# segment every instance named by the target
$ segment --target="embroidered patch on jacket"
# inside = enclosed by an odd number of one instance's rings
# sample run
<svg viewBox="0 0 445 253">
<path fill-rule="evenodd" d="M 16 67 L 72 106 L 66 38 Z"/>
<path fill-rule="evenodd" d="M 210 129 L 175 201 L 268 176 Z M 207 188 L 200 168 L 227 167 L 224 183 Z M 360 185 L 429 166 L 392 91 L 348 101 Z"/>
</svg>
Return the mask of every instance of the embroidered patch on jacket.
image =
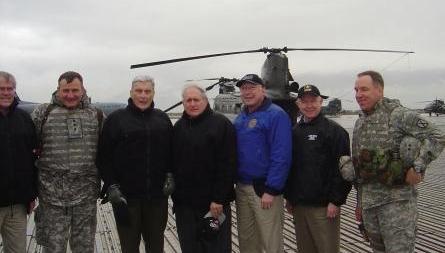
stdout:
<svg viewBox="0 0 445 253">
<path fill-rule="evenodd" d="M 257 124 L 257 119 L 251 119 L 248 123 L 248 127 L 250 128 L 254 128 Z"/>
<path fill-rule="evenodd" d="M 315 141 L 317 139 L 318 135 L 308 135 L 308 140 L 313 141 Z"/>
<path fill-rule="evenodd" d="M 75 139 L 82 138 L 82 128 L 81 119 L 79 118 L 69 118 L 67 119 L 68 133 L 68 138 L 71 139 Z"/>
</svg>

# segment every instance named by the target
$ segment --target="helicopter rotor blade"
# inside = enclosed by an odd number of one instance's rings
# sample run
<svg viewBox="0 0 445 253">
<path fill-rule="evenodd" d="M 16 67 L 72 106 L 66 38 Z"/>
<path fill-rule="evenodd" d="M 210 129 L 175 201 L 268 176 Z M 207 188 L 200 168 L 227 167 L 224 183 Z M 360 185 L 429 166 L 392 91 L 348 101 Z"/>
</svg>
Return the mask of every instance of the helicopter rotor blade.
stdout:
<svg viewBox="0 0 445 253">
<path fill-rule="evenodd" d="M 286 48 L 286 46 L 283 50 L 284 52 L 289 51 L 346 51 L 365 52 L 373 52 L 392 53 L 404 53 L 408 54 L 415 53 L 412 51 L 406 51 L 392 50 L 388 50 L 368 49 L 361 49 L 341 48 Z"/>
<path fill-rule="evenodd" d="M 251 53 L 264 52 L 264 48 L 262 49 L 250 50 L 244 51 L 240 51 L 224 53 L 214 54 L 202 55 L 198 56 L 190 57 L 179 58 L 161 61 L 152 62 L 139 64 L 131 65 L 130 69 L 145 67 L 159 65 L 172 63 L 186 61 L 199 59 L 215 57 L 240 54 Z"/>
<path fill-rule="evenodd" d="M 202 81 L 215 80 L 220 80 L 220 78 L 206 78 L 202 79 L 191 79 L 185 81 L 187 82 Z"/>
<path fill-rule="evenodd" d="M 173 109 L 177 107 L 182 104 L 182 101 L 180 101 L 175 104 L 164 110 L 164 112 L 168 112 Z M 224 83 L 221 81 L 219 81 L 215 83 L 206 87 L 205 90 L 206 92 L 214 88 L 216 85 Z"/>
<path fill-rule="evenodd" d="M 177 107 L 182 104 L 182 101 L 181 101 L 177 103 L 164 110 L 164 112 L 168 112 L 173 109 Z"/>
<path fill-rule="evenodd" d="M 219 81 L 215 83 L 206 87 L 205 90 L 206 92 L 211 90 L 212 89 L 217 85 L 224 83 L 223 81 Z"/>
<path fill-rule="evenodd" d="M 281 48 L 270 48 L 264 47 L 262 48 L 253 50 L 239 51 L 223 53 L 203 55 L 190 57 L 178 58 L 168 60 L 151 62 L 131 65 L 130 67 L 131 69 L 159 65 L 172 63 L 192 60 L 230 55 L 253 53 L 263 52 L 264 53 L 277 53 L 282 52 L 286 53 L 289 51 L 348 51 L 367 52 L 371 52 L 394 53 L 404 53 L 409 54 L 415 52 L 410 51 L 388 50 L 366 49 L 361 49 L 339 48 L 289 48 L 285 47 Z"/>
</svg>

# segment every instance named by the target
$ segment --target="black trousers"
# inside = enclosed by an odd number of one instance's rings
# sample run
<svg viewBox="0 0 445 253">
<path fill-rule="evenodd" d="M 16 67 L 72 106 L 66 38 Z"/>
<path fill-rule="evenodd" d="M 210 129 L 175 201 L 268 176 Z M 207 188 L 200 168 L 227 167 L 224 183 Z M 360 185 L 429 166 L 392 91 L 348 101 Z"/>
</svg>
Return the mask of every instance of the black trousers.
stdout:
<svg viewBox="0 0 445 253">
<path fill-rule="evenodd" d="M 139 252 L 139 248 L 141 237 L 144 239 L 146 252 L 149 253 L 163 253 L 164 247 L 164 231 L 166 227 L 168 212 L 168 200 L 165 198 L 162 199 L 144 200 L 128 200 L 128 222 L 123 222 L 116 218 L 116 222 L 122 253 L 135 253 Z M 115 217 L 118 217 L 123 214 L 116 214 L 120 211 L 113 208 Z"/>
<path fill-rule="evenodd" d="M 202 237 L 200 232 L 199 227 L 204 216 L 210 209 L 199 209 L 182 205 L 175 205 L 175 211 L 177 230 L 182 253 L 231 253 L 231 226 L 232 222 L 230 205 L 224 206 L 223 211 L 226 216 L 226 219 L 220 227 L 220 231 L 215 239 L 210 240 Z"/>
</svg>

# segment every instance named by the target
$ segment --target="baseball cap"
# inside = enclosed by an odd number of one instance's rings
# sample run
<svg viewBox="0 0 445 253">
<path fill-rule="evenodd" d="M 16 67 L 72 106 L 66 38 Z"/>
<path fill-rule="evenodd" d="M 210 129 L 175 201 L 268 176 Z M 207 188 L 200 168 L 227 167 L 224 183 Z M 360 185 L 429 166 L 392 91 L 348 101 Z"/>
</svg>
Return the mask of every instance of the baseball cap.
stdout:
<svg viewBox="0 0 445 253">
<path fill-rule="evenodd" d="M 324 99 L 328 98 L 328 96 L 322 95 L 321 95 L 319 90 L 316 86 L 308 84 L 307 84 L 303 86 L 298 90 L 298 96 L 296 97 L 300 98 L 307 94 L 310 94 L 314 96 L 319 96 L 323 98 Z"/>
<path fill-rule="evenodd" d="M 236 86 L 239 87 L 244 83 L 247 82 L 257 85 L 261 85 L 264 86 L 264 82 L 263 81 L 258 75 L 254 74 L 247 74 L 238 81 L 236 82 Z"/>
</svg>

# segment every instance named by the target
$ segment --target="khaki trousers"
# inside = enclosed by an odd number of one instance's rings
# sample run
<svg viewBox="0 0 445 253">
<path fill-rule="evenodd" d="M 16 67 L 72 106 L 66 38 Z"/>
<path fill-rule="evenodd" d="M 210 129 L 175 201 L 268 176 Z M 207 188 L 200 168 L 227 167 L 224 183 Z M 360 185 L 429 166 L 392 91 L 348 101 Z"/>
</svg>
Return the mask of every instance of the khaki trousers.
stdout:
<svg viewBox="0 0 445 253">
<path fill-rule="evenodd" d="M 26 207 L 22 204 L 18 204 L 12 206 L 0 207 L 0 235 L 1 235 L 4 247 L 4 253 L 22 253 L 26 252 L 26 234 L 27 220 Z"/>
<path fill-rule="evenodd" d="M 263 252 L 272 253 L 280 253 L 284 251 L 283 244 L 283 221 L 284 217 L 283 208 L 283 195 L 275 196 L 271 209 L 261 209 L 261 199 L 256 195 L 252 186 L 238 183 L 236 190 L 237 221 L 239 244 L 241 253 L 259 253 Z"/>
<path fill-rule="evenodd" d="M 299 253 L 332 253 L 339 252 L 340 248 L 340 215 L 333 219 L 326 218 L 327 207 L 319 207 L 293 206 L 293 213 L 298 250 Z"/>
</svg>

